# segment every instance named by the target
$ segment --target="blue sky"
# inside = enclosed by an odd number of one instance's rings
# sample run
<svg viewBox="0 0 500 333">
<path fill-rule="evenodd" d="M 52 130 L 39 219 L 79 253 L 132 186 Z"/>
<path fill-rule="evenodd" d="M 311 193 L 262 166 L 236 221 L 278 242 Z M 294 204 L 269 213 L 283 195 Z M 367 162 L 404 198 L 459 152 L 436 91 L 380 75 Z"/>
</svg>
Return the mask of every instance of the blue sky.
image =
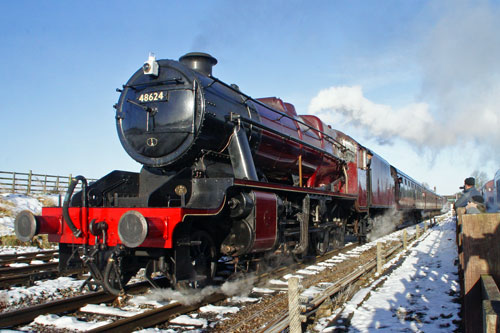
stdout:
<svg viewBox="0 0 500 333">
<path fill-rule="evenodd" d="M 0 138 L 2 143 L 0 170 L 7 171 L 84 175 L 96 179 L 115 169 L 138 171 L 140 167 L 122 149 L 116 133 L 113 104 L 119 99 L 115 89 L 125 83 L 147 58 L 149 52 L 154 52 L 158 58 L 176 59 L 190 51 L 208 52 L 219 60 L 213 75 L 227 82 L 238 84 L 243 91 L 253 97 L 277 96 L 296 105 L 299 114 L 316 113 L 337 128 L 352 136 L 416 179 L 436 187 L 439 193 L 454 193 L 471 172 L 481 169 L 491 178 L 500 165 L 499 133 L 500 65 L 496 64 L 500 58 L 500 6 L 498 1 L 408 1 L 125 1 L 0 1 Z M 472 130 L 466 129 L 473 122 Z"/>
</svg>

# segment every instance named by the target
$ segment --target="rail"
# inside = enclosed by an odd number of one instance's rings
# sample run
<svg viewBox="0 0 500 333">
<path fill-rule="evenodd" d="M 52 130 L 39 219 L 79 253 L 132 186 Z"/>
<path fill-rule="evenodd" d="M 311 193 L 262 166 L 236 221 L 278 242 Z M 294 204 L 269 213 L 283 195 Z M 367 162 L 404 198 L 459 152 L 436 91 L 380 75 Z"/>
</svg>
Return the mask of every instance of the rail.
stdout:
<svg viewBox="0 0 500 333">
<path fill-rule="evenodd" d="M 0 193 L 33 194 L 60 194 L 65 193 L 70 184 L 70 180 L 74 177 L 71 174 L 67 176 L 40 174 L 34 174 L 31 169 L 28 173 L 16 172 L 0 171 Z M 95 181 L 95 179 L 88 179 L 89 182 Z M 79 184 L 76 189 L 79 190 L 81 189 Z"/>
<path fill-rule="evenodd" d="M 37 316 L 49 313 L 57 313 L 75 311 L 87 304 L 97 304 L 105 302 L 112 302 L 117 297 L 104 291 L 97 291 L 73 297 L 66 298 L 48 302 L 43 304 L 29 306 L 29 307 L 2 313 L 0 313 L 0 328 L 6 328 L 28 323 L 34 320 Z M 138 292 L 146 290 L 151 285 L 146 280 L 126 287 L 127 292 Z"/>
</svg>

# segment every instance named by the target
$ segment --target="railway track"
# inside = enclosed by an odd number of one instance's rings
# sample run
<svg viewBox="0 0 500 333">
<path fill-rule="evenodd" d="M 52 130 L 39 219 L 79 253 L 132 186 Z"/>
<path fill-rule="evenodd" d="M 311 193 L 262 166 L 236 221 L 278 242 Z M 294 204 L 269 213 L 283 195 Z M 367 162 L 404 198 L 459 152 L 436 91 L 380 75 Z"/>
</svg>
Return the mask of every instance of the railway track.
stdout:
<svg viewBox="0 0 500 333">
<path fill-rule="evenodd" d="M 45 303 L 13 311 L 5 312 L 0 314 L 0 328 L 7 328 L 29 323 L 34 320 L 37 316 L 50 313 L 59 313 L 75 311 L 85 305 L 106 302 L 112 302 L 117 298 L 115 296 L 103 291 L 93 292 L 73 297 Z M 141 282 L 127 286 L 127 292 L 134 293 L 147 290 L 150 286 L 148 282 Z"/>
<path fill-rule="evenodd" d="M 167 319 L 198 310 L 203 305 L 220 302 L 227 298 L 226 294 L 216 293 L 207 297 L 197 304 L 191 305 L 184 305 L 178 302 L 172 303 L 156 309 L 150 310 L 132 317 L 120 319 L 104 326 L 99 327 L 90 331 L 91 332 L 131 332 L 141 327 L 150 327 L 165 322 Z"/>
<path fill-rule="evenodd" d="M 244 320 L 235 315 L 209 329 L 213 331 L 226 331 L 245 332 L 249 330 L 254 331 L 256 327 L 260 327 L 259 332 L 276 332 L 286 329 L 289 321 L 286 294 L 278 292 L 284 288 L 279 286 L 274 288 L 275 294 L 271 296 L 262 296 L 260 307 L 251 305 L 245 307 Z M 205 304 L 228 304 L 227 296 L 219 292 L 214 292 L 198 303 L 186 305 L 176 302 L 153 309 L 125 318 L 113 319 L 111 323 L 92 329 L 91 332 L 107 332 L 113 331 L 128 332 L 140 327 L 151 327 L 159 324 L 163 328 L 170 328 L 168 321 L 183 314 L 196 313 Z M 31 321 L 40 314 L 78 311 L 84 304 L 110 303 L 116 300 L 114 296 L 101 292 L 96 292 L 69 299 L 53 302 L 23 310 L 0 314 L 0 327 L 14 327 Z M 301 316 L 303 321 L 307 321 L 317 310 L 325 300 L 333 297 L 376 266 L 376 261 L 372 253 L 362 260 L 366 263 L 356 269 L 338 270 L 338 275 L 334 282 L 323 288 L 319 295 L 311 298 L 303 299 Z M 281 268 L 259 275 L 256 279 L 256 286 L 269 287 L 269 280 L 282 278 L 288 274 L 297 275 L 297 271 L 307 268 L 308 264 L 303 263 Z M 128 288 L 128 294 L 147 290 L 149 286 L 146 281 Z M 302 284 L 308 288 L 320 282 L 321 278 L 314 276 L 310 278 L 303 277 Z M 385 257 L 393 255 L 402 244 L 392 244 L 386 246 Z M 324 256 L 316 259 L 323 262 L 334 259 L 339 255 L 339 251 L 331 251 Z M 341 249 L 344 254 L 355 248 L 354 244 Z M 215 316 L 204 315 L 209 322 L 217 322 Z M 106 320 L 107 316 L 103 315 L 102 321 Z M 270 313 L 275 315 L 268 319 Z"/>
<path fill-rule="evenodd" d="M 0 266 L 5 266 L 9 264 L 16 263 L 29 263 L 33 260 L 49 261 L 55 258 L 58 258 L 58 250 L 45 250 L 47 251 L 31 252 L 11 254 L 6 254 L 0 255 Z"/>
<path fill-rule="evenodd" d="M 59 300 L 14 311 L 7 312 L 0 314 L 0 327 L 5 328 L 11 328 L 32 322 L 38 315 L 74 312 L 87 304 L 112 303 L 117 298 L 102 291 Z M 118 331 L 131 331 L 138 327 L 146 327 L 165 322 L 167 318 L 172 318 L 180 315 L 198 310 L 203 305 L 221 302 L 228 297 L 220 292 L 216 292 L 203 299 L 202 301 L 192 305 L 184 305 L 178 302 L 166 305 L 159 308 L 146 311 L 128 318 L 114 320 L 113 323 L 91 330 L 95 332 Z M 305 267 L 307 265 L 298 263 L 288 267 L 282 267 L 278 270 L 264 273 L 259 275 L 256 279 L 257 283 L 262 284 L 266 281 L 281 275 L 291 273 L 295 270 Z M 127 288 L 127 293 L 135 293 L 146 290 L 151 286 L 146 282 L 142 282 Z M 330 257 L 334 256 L 338 250 L 328 252 L 325 256 Z M 17 267 L 18 271 L 28 271 L 29 267 Z"/>
<path fill-rule="evenodd" d="M 0 255 L 0 288 L 5 288 L 17 285 L 31 286 L 36 281 L 43 279 L 55 278 L 61 276 L 58 270 L 58 262 L 53 262 L 54 259 L 58 260 L 58 254 L 57 250 L 46 251 Z M 83 269 L 66 271 L 65 276 L 85 273 Z M 26 265 L 19 266 L 16 264 L 24 264 Z M 14 264 L 16 266 L 9 266 Z"/>
<path fill-rule="evenodd" d="M 356 283 L 361 279 L 366 279 L 369 274 L 377 267 L 377 258 L 373 251 L 369 251 L 364 255 L 360 256 L 361 266 L 352 268 L 348 262 L 344 262 L 346 267 L 337 266 L 338 274 L 328 274 L 327 278 L 322 278 L 318 275 L 311 278 L 305 277 L 300 280 L 305 292 L 299 297 L 300 303 L 300 318 L 303 324 L 312 322 L 316 313 L 322 304 L 327 300 L 331 300 Z M 233 332 L 280 332 L 286 330 L 290 322 L 288 307 L 288 293 L 282 293 L 271 297 L 270 299 L 266 301 L 264 306 L 258 306 L 242 314 L 238 314 L 226 320 L 216 327 L 213 331 L 220 332 L 230 331 Z M 402 242 L 392 241 L 385 246 L 384 255 L 385 259 L 388 260 L 396 255 L 403 246 Z M 408 238 L 408 242 L 416 240 L 416 234 Z M 315 294 L 306 291 L 316 290 Z"/>
</svg>

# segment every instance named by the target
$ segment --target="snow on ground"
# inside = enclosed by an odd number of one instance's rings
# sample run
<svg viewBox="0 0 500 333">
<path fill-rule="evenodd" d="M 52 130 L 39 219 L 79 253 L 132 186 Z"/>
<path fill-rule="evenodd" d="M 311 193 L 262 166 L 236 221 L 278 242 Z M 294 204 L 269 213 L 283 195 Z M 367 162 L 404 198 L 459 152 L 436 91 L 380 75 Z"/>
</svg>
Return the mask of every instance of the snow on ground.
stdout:
<svg viewBox="0 0 500 333">
<path fill-rule="evenodd" d="M 35 285 L 30 287 L 11 287 L 10 289 L 0 290 L 0 303 L 12 305 L 21 304 L 27 301 L 36 301 L 39 299 L 55 299 L 64 297 L 66 293 L 79 289 L 84 281 L 75 279 L 70 277 L 59 277 L 59 278 L 52 280 L 35 281 Z"/>
<path fill-rule="evenodd" d="M 403 259 L 402 264 L 396 268 L 387 276 L 383 276 L 379 278 L 366 288 L 359 291 L 345 306 L 340 316 L 341 320 L 335 326 L 327 327 L 328 322 L 335 316 L 322 319 L 315 328 L 319 331 L 328 332 L 346 329 L 351 332 L 370 332 L 375 330 L 385 332 L 448 332 L 456 329 L 455 322 L 459 321 L 460 304 L 456 302 L 459 292 L 457 268 L 454 264 L 457 257 L 457 250 L 455 242 L 455 220 L 449 215 L 447 219 L 427 232 L 427 237 L 416 244 Z"/>
<path fill-rule="evenodd" d="M 90 313 L 107 315 L 121 317 L 131 317 L 139 314 L 144 312 L 144 309 L 138 310 L 135 308 L 131 307 L 117 308 L 109 306 L 105 304 L 99 304 L 101 305 L 93 304 L 88 304 L 81 308 L 80 307 L 80 311 Z"/>
<path fill-rule="evenodd" d="M 39 247 L 31 246 L 0 246 L 0 255 L 18 254 L 36 252 L 41 252 L 46 251 L 52 249 L 40 249 Z M 42 254 L 37 254 L 37 256 L 40 255 L 44 255 Z M 57 261 L 57 259 L 53 260 L 50 261 Z M 56 249 L 55 246 L 54 249 Z"/>
<path fill-rule="evenodd" d="M 239 309 L 238 307 L 216 306 L 210 304 L 200 308 L 199 311 L 203 313 L 215 313 L 221 315 L 228 313 L 236 313 L 240 310 Z"/>
<path fill-rule="evenodd" d="M 60 317 L 54 314 L 49 314 L 47 315 L 40 315 L 33 321 L 37 324 L 45 326 L 52 326 L 58 329 L 69 329 L 73 331 L 88 331 L 96 328 L 102 326 L 106 325 L 112 322 L 111 320 L 102 321 L 96 322 L 87 322 L 76 319 L 78 318 L 66 316 Z"/>
<path fill-rule="evenodd" d="M 42 202 L 38 199 L 34 197 L 21 194 L 2 193 L 0 196 L 0 207 L 12 213 L 7 216 L 0 216 L 0 236 L 9 235 L 14 234 L 14 220 L 16 215 L 23 210 L 28 210 L 36 214 L 41 214 Z M 39 197 L 45 201 L 51 202 L 55 205 L 58 201 L 58 195 L 48 195 Z"/>
<path fill-rule="evenodd" d="M 185 326 L 192 326 L 206 328 L 208 324 L 208 320 L 201 318 L 192 318 L 191 316 L 187 315 L 182 315 L 170 320 L 170 324 L 175 324 Z"/>
<path fill-rule="evenodd" d="M 254 303 L 259 301 L 261 299 L 259 298 L 249 297 L 239 296 L 235 296 L 231 298 L 230 297 L 229 302 L 234 303 Z"/>
</svg>

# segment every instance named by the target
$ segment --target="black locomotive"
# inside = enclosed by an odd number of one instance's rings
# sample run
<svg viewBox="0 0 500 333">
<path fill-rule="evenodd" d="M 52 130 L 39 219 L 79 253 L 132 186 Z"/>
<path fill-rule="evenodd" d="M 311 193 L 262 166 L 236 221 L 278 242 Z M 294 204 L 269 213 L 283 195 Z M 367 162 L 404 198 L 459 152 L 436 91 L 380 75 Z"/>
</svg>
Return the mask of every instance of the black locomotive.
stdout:
<svg viewBox="0 0 500 333">
<path fill-rule="evenodd" d="M 60 270 L 84 263 L 91 270 L 93 282 L 113 293 L 119 293 L 130 278 L 142 267 L 146 267 L 146 277 L 154 284 L 151 275 L 160 273 L 168 277 L 173 284 L 203 286 L 212 281 L 220 256 L 231 256 L 242 268 L 270 254 L 290 255 L 299 260 L 308 255 L 324 253 L 329 248 L 343 245 L 345 235 L 350 232 L 363 240 L 372 227 L 371 218 L 393 208 L 409 215 L 433 214 L 440 211 L 443 202 L 441 197 L 427 189 L 345 134 L 328 126 L 313 115 L 298 116 L 293 105 L 274 97 L 254 99 L 240 91 L 237 86 L 225 83 L 212 75 L 212 68 L 218 61 L 206 53 L 188 53 L 178 60 L 156 60 L 152 55 L 123 87 L 116 107 L 116 124 L 121 143 L 130 156 L 144 166 L 139 173 L 114 171 L 88 186 L 83 176 L 76 178 L 67 194 L 63 208 L 43 208 L 41 217 L 24 212 L 16 220 L 16 233 L 21 240 L 27 240 L 37 233 L 48 233 L 49 240 L 60 243 Z M 73 194 L 74 187 L 81 180 L 83 191 Z"/>
</svg>

